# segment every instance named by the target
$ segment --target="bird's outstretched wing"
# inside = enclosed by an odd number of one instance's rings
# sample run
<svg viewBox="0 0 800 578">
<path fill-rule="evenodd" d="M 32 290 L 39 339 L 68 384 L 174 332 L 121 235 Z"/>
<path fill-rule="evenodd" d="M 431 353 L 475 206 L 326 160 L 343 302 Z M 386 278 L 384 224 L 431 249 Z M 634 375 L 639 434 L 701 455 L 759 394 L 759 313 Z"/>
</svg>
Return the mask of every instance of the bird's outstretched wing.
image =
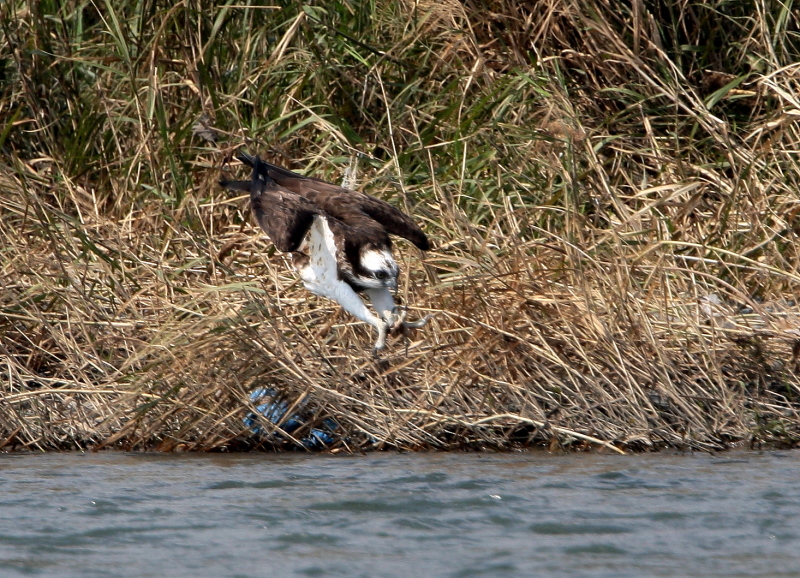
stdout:
<svg viewBox="0 0 800 578">
<path fill-rule="evenodd" d="M 363 226 L 365 217 L 378 223 L 389 233 L 405 238 L 422 250 L 429 250 L 430 244 L 425 234 L 413 219 L 386 202 L 371 196 L 338 186 L 316 178 L 303 176 L 240 151 L 238 158 L 244 163 L 254 168 L 254 175 L 258 170 L 269 180 L 274 181 L 277 185 L 306 199 L 323 211 L 347 225 L 354 227 Z"/>
<path fill-rule="evenodd" d="M 257 156 L 251 158 L 248 154 L 246 163 L 254 168 L 251 181 L 231 181 L 223 180 L 219 183 L 227 189 L 250 192 L 251 209 L 260 227 L 270 238 L 278 250 L 285 252 L 292 252 L 298 249 L 312 224 L 315 216 L 322 214 L 319 208 L 310 200 L 276 183 L 268 174 L 268 168 Z"/>
</svg>

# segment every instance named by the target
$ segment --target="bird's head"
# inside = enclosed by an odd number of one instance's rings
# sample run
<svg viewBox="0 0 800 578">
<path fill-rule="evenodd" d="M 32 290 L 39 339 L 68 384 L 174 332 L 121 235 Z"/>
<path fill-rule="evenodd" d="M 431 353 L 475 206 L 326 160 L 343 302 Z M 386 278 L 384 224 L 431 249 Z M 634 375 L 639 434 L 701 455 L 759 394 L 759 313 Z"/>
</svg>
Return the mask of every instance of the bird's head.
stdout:
<svg viewBox="0 0 800 578">
<path fill-rule="evenodd" d="M 397 290 L 400 269 L 393 257 L 391 250 L 385 248 L 365 247 L 360 254 L 360 263 L 359 271 L 355 276 L 356 280 L 361 287 L 372 289 L 388 288 L 392 292 Z"/>
</svg>

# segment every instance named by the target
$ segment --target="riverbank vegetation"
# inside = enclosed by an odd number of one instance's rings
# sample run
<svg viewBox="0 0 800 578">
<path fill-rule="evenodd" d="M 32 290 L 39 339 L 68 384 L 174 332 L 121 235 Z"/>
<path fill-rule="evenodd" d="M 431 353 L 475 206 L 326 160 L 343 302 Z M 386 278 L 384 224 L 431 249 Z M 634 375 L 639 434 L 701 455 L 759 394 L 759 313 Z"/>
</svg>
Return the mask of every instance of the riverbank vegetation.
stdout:
<svg viewBox="0 0 800 578">
<path fill-rule="evenodd" d="M 348 451 L 375 449 L 559 447 L 640 450 L 668 447 L 720 449 L 735 443 L 795 445 L 800 438 L 800 326 L 798 248 L 800 229 L 800 45 L 797 14 L 790 1 L 563 0 L 523 3 L 506 0 L 287 3 L 278 7 L 201 1 L 9 1 L 0 5 L 0 447 L 7 450 L 87 448 L 183 450 L 314 447 Z M 404 272 L 399 293 L 412 318 L 433 313 L 429 326 L 392 340 L 378 359 L 369 352 L 374 335 L 331 302 L 309 295 L 249 216 L 247 201 L 218 187 L 220 175 L 248 175 L 231 156 L 239 147 L 290 168 L 340 183 L 347 168 L 358 165 L 356 187 L 414 214 L 435 245 L 425 256 L 403 241 L 396 244 Z M 250 395 L 268 391 L 270 405 Z"/>
</svg>

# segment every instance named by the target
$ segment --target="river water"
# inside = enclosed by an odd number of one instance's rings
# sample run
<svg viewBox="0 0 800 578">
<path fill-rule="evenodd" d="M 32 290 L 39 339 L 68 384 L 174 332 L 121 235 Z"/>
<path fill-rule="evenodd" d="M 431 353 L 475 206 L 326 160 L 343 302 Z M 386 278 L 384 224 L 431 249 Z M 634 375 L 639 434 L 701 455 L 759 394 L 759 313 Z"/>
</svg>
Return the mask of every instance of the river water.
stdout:
<svg viewBox="0 0 800 578">
<path fill-rule="evenodd" d="M 431 453 L 414 454 L 376 453 L 364 456 L 241 454 L 200 455 L 112 453 L 84 454 L 0 455 L 0 576 L 192 576 L 383 576 L 411 578 L 426 576 L 721 576 L 800 576 L 800 452 L 741 452 L 721 454 L 553 455 L 543 452 L 505 454 Z"/>
</svg>

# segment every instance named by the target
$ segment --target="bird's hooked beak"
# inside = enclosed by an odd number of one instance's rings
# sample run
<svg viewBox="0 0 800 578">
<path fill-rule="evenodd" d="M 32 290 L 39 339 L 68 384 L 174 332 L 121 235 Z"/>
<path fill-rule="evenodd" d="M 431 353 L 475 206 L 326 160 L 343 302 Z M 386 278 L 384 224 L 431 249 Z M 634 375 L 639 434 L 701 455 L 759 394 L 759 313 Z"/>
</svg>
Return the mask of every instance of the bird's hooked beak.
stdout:
<svg viewBox="0 0 800 578">
<path fill-rule="evenodd" d="M 388 288 L 391 293 L 396 293 L 398 288 L 398 282 L 397 278 L 393 278 L 388 281 L 387 289 Z"/>
</svg>

